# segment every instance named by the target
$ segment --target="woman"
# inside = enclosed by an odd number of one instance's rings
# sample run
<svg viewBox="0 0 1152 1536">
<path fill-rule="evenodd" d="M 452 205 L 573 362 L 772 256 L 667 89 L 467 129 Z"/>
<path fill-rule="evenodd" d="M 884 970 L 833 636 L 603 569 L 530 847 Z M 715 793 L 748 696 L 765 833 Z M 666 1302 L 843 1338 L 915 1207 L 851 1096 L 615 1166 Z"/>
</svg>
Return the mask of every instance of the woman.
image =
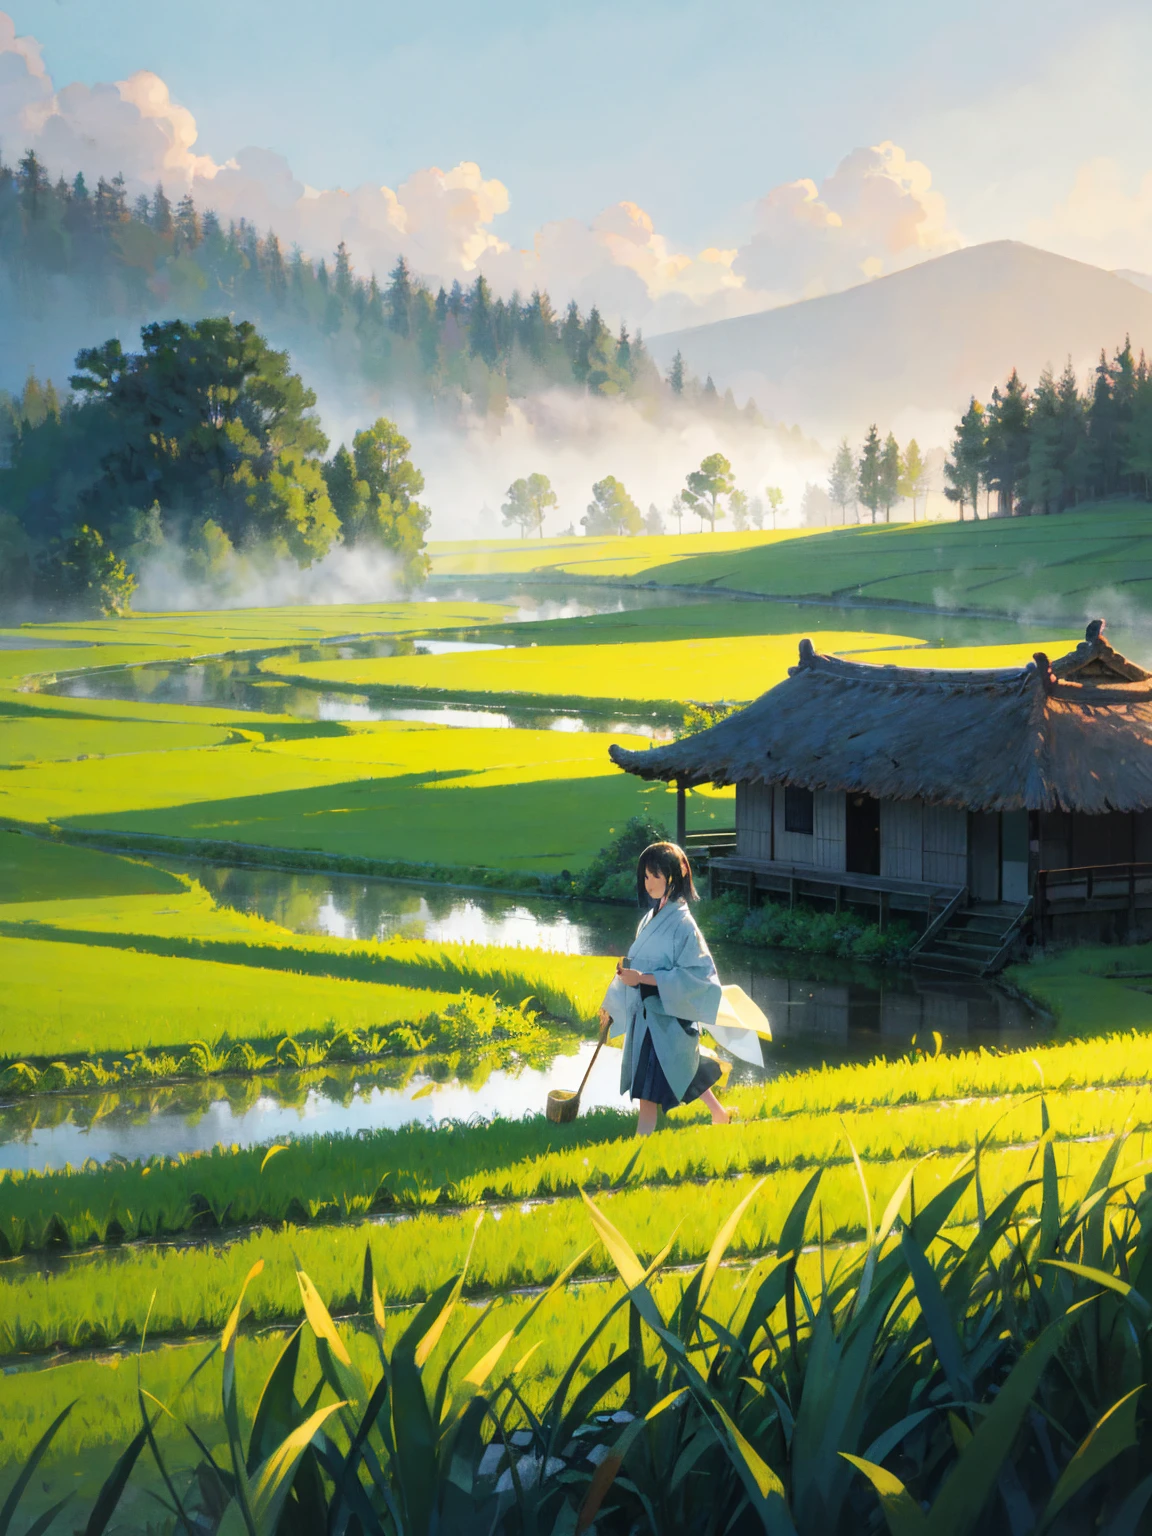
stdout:
<svg viewBox="0 0 1152 1536">
<path fill-rule="evenodd" d="M 658 1110 L 701 1099 L 708 1107 L 714 1124 L 727 1124 L 731 1117 L 711 1090 L 722 1074 L 718 1063 L 700 1052 L 700 1024 L 714 1025 L 723 994 L 712 958 L 687 904 L 697 897 L 687 855 L 674 843 L 658 842 L 643 850 L 637 865 L 637 902 L 647 909 L 626 959 L 620 962 L 599 1014 L 601 1026 L 609 1035 L 624 1035 L 621 1088 L 639 1104 L 637 1135 L 649 1135 L 655 1128 Z"/>
</svg>

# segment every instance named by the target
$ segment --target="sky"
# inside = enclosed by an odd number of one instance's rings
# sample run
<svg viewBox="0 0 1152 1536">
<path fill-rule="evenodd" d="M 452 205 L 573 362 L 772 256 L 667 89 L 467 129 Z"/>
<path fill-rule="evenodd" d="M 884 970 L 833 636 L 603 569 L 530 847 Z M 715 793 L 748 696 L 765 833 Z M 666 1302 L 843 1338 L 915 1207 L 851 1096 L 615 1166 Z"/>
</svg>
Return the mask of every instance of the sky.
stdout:
<svg viewBox="0 0 1152 1536">
<path fill-rule="evenodd" d="M 344 237 L 360 266 L 381 269 L 403 251 L 421 274 L 444 282 L 484 271 L 502 291 L 540 284 L 658 331 L 832 291 L 973 242 L 1019 238 L 1101 266 L 1152 270 L 1152 123 L 1141 78 L 1152 49 L 1152 8 L 1115 0 L 971 0 L 962 7 L 928 0 L 881 0 L 868 7 L 828 0 L 715 0 L 707 5 L 676 0 L 584 0 L 580 6 L 513 0 L 410 6 L 372 0 L 200 0 L 194 8 L 148 0 L 9 0 L 0 17 L 0 149 L 10 160 L 31 142 L 54 171 L 124 174 L 141 188 L 161 177 L 170 191 L 277 228 L 317 256 Z"/>
</svg>

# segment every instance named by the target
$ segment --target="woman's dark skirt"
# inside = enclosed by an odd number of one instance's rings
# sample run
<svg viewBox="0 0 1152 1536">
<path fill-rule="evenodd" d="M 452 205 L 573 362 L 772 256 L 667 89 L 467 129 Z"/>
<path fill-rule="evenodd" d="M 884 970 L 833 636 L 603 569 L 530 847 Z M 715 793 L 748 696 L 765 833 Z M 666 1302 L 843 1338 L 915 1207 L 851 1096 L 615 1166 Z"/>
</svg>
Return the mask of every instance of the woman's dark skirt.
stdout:
<svg viewBox="0 0 1152 1536">
<path fill-rule="evenodd" d="M 679 1099 L 670 1087 L 653 1045 L 651 1031 L 646 1031 L 633 1072 L 630 1094 L 633 1100 L 644 1100 L 655 1103 L 666 1112 L 680 1104 L 692 1102 L 715 1085 L 722 1075 L 722 1068 L 714 1059 L 701 1055 L 697 1069 L 683 1097 Z M 679 1020 L 679 1024 L 688 1034 L 698 1037 L 700 1029 L 694 1022 Z"/>
</svg>

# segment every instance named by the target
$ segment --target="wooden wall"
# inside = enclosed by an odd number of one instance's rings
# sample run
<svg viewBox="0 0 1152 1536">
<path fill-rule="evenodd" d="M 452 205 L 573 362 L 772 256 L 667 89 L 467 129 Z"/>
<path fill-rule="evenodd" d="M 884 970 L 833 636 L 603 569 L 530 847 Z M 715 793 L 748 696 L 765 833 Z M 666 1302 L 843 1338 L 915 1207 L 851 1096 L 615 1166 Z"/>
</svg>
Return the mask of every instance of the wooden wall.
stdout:
<svg viewBox="0 0 1152 1536">
<path fill-rule="evenodd" d="M 925 804 L 923 810 L 923 838 L 922 877 L 924 881 L 959 887 L 967 885 L 967 811 Z"/>
<path fill-rule="evenodd" d="M 784 792 L 761 784 L 737 783 L 736 788 L 737 856 L 842 871 L 846 869 L 845 800 L 843 793 L 828 791 L 814 792 L 812 835 L 786 831 L 784 824 Z M 902 802 L 881 802 L 881 876 L 955 886 L 967 884 L 967 812 L 925 805 L 920 801 Z"/>
<path fill-rule="evenodd" d="M 882 876 L 919 881 L 923 879 L 923 838 L 924 806 L 920 800 L 910 801 L 882 801 L 880 808 L 880 835 L 881 861 L 880 872 Z"/>
<path fill-rule="evenodd" d="M 812 835 L 790 832 L 785 829 L 784 795 L 782 790 L 775 795 L 774 814 L 774 837 L 775 859 L 780 862 L 804 864 L 834 871 L 843 871 L 846 866 L 845 811 L 844 794 L 837 792 L 815 790 L 813 802 L 813 831 Z"/>
<path fill-rule="evenodd" d="M 736 782 L 736 810 L 737 856 L 766 861 L 773 860 L 772 819 L 773 788 L 769 785 Z"/>
</svg>

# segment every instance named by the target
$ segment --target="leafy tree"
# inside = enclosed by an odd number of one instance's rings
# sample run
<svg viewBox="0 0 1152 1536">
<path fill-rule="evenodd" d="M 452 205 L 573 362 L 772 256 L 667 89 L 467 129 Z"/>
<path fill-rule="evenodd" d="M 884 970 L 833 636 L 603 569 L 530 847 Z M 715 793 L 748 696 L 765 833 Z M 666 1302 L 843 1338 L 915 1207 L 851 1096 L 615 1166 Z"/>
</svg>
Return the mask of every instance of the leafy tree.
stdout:
<svg viewBox="0 0 1152 1536">
<path fill-rule="evenodd" d="M 534 529 L 543 538 L 543 523 L 545 511 L 558 505 L 558 499 L 547 476 L 540 473 L 534 473 L 526 478 L 517 479 L 507 490 L 508 501 L 500 508 L 506 523 L 520 526 L 523 538 L 530 529 Z"/>
<path fill-rule="evenodd" d="M 749 518 L 753 526 L 759 530 L 763 530 L 766 512 L 763 500 L 758 496 L 753 496 L 749 503 Z"/>
<path fill-rule="evenodd" d="M 592 486 L 592 500 L 581 523 L 588 535 L 601 534 L 636 535 L 642 531 L 643 519 L 639 509 L 622 484 L 610 475 Z"/>
<path fill-rule="evenodd" d="M 665 531 L 662 514 L 655 503 L 651 503 L 647 513 L 644 518 L 644 532 L 649 535 L 663 535 Z"/>
<path fill-rule="evenodd" d="M 831 526 L 833 502 L 828 493 L 818 485 L 808 481 L 805 486 L 800 505 L 800 518 L 803 526 L 812 527 Z"/>
<path fill-rule="evenodd" d="M 736 531 L 747 531 L 750 522 L 749 511 L 749 496 L 741 490 L 737 489 L 732 491 L 729 497 L 729 509 L 733 518 L 733 526 Z"/>
<path fill-rule="evenodd" d="M 978 503 L 982 467 L 985 461 L 986 439 L 985 415 L 983 406 L 972 397 L 969 407 L 955 430 L 951 454 L 945 461 L 944 474 L 946 482 L 945 497 L 959 505 L 960 520 L 963 520 L 965 504 L 971 505 L 974 518 L 979 518 Z"/>
<path fill-rule="evenodd" d="M 351 519 L 343 528 L 344 542 L 387 550 L 399 560 L 401 580 L 409 586 L 423 580 L 431 566 L 425 550 L 425 537 L 430 521 L 430 511 L 417 500 L 424 487 L 424 477 L 410 460 L 411 446 L 394 423 L 382 416 L 370 427 L 355 434 L 352 449 L 354 480 L 350 500 L 345 500 Z M 347 465 L 343 462 L 335 475 L 339 495 L 347 498 Z"/>
<path fill-rule="evenodd" d="M 913 521 L 916 522 L 916 503 L 926 472 L 917 439 L 913 438 L 909 441 L 906 453 L 900 458 L 899 473 L 897 483 L 897 495 L 902 499 L 911 500 Z"/>
<path fill-rule="evenodd" d="M 250 323 L 211 319 L 193 323 L 174 321 L 143 327 L 141 352 L 126 355 L 117 339 L 79 353 L 71 383 L 80 403 L 76 427 L 108 447 L 80 500 L 91 526 L 106 532 L 123 505 L 162 505 L 166 534 L 182 534 L 192 519 L 212 515 L 236 545 L 265 537 L 284 544 L 303 565 L 326 551 L 339 529 L 321 480 L 306 467 L 328 444 L 312 412 L 316 397 L 289 368 L 287 353 L 273 351 Z"/>
<path fill-rule="evenodd" d="M 828 494 L 831 502 L 840 509 L 841 521 L 842 525 L 846 523 L 846 512 L 849 505 L 855 506 L 857 499 L 857 470 L 847 438 L 843 438 L 840 443 L 830 470 L 828 485 Z"/>
<path fill-rule="evenodd" d="M 713 453 L 703 460 L 698 470 L 692 471 L 687 478 L 687 490 L 681 493 L 686 503 L 695 510 L 702 523 L 707 518 L 713 532 L 717 518 L 724 515 L 718 506 L 719 498 L 731 494 L 734 488 L 731 464 L 721 453 Z"/>
<path fill-rule="evenodd" d="M 683 492 L 678 492 L 673 498 L 670 508 L 670 515 L 676 519 L 678 535 L 682 534 L 682 521 L 684 514 L 691 510 L 690 504 Z"/>
<path fill-rule="evenodd" d="M 877 509 L 881 503 L 883 492 L 882 467 L 882 450 L 876 426 L 874 424 L 868 429 L 858 467 L 856 492 L 859 502 L 869 509 L 871 522 L 875 523 Z"/>
<path fill-rule="evenodd" d="M 781 488 L 774 486 L 769 486 L 764 489 L 772 521 L 772 528 L 775 532 L 777 525 L 777 517 L 784 500 L 783 492 Z"/>
<path fill-rule="evenodd" d="M 75 534 L 49 553 L 41 562 L 38 574 L 38 592 L 56 607 L 83 617 L 122 615 L 128 610 L 137 579 L 128 572 L 123 560 L 107 548 L 99 531 L 83 524 Z"/>
</svg>

